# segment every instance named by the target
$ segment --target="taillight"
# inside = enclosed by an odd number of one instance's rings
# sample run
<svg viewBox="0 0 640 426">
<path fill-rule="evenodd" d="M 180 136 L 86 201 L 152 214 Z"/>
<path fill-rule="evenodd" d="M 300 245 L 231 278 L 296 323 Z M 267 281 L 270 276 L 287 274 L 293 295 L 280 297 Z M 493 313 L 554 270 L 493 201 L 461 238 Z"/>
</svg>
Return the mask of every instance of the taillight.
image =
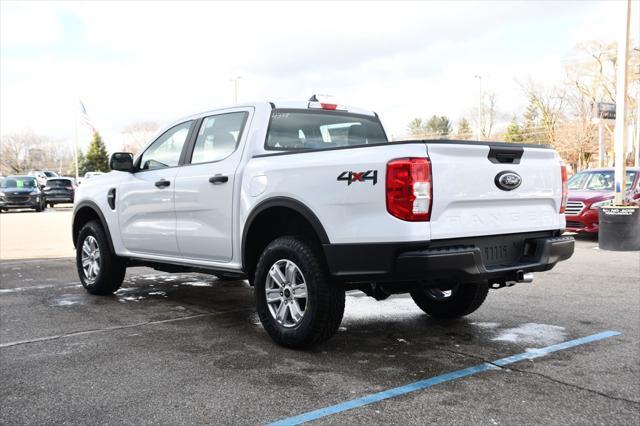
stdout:
<svg viewBox="0 0 640 426">
<path fill-rule="evenodd" d="M 560 209 L 559 213 L 565 213 L 568 197 L 568 179 L 567 170 L 565 165 L 561 165 L 562 191 L 562 197 Z"/>
<path fill-rule="evenodd" d="M 408 221 L 429 221 L 432 199 L 432 181 L 430 161 L 428 158 L 405 158 L 391 161 L 387 164 L 386 185 L 386 204 L 388 212 L 395 217 Z"/>
</svg>

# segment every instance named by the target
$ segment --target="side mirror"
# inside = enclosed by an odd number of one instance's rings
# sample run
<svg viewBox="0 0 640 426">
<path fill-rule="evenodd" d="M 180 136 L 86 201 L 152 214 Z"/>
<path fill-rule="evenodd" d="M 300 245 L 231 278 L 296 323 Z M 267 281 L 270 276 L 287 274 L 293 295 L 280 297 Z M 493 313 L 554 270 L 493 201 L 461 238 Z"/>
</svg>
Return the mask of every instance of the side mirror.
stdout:
<svg viewBox="0 0 640 426">
<path fill-rule="evenodd" d="M 117 152 L 112 154 L 109 165 L 111 170 L 130 172 L 133 170 L 133 154 L 124 152 Z"/>
</svg>

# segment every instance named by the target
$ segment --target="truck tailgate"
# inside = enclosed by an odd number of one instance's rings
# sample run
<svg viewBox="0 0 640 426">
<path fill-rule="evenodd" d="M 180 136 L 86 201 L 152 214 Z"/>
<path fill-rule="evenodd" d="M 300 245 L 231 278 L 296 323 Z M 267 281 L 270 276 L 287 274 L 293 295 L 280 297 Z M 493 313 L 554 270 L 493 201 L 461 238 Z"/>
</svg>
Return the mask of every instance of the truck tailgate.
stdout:
<svg viewBox="0 0 640 426">
<path fill-rule="evenodd" d="M 427 143 L 428 154 L 431 160 L 433 184 L 433 201 L 431 213 L 431 240 L 473 236 L 507 234 L 564 228 L 564 216 L 559 214 L 562 195 L 561 161 L 553 149 L 526 147 L 517 145 L 443 142 L 439 143 Z M 520 177 L 520 185 L 513 189 L 500 188 L 497 179 L 502 172 L 513 172 Z M 516 176 L 512 182 L 518 183 Z"/>
</svg>

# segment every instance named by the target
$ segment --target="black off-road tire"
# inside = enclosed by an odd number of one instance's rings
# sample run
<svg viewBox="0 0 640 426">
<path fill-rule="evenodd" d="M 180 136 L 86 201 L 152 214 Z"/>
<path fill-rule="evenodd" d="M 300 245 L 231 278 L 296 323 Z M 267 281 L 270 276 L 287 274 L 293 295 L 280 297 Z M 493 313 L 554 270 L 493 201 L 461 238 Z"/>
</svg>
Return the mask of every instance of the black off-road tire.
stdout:
<svg viewBox="0 0 640 426">
<path fill-rule="evenodd" d="M 88 221 L 82 228 L 79 233 L 76 243 L 76 264 L 79 277 L 82 284 L 89 293 L 96 295 L 108 295 L 112 294 L 119 289 L 124 279 L 126 268 L 126 264 L 125 260 L 115 255 L 111 250 L 105 233 L 101 225 L 98 221 Z M 92 236 L 96 239 L 100 252 L 100 269 L 98 275 L 93 283 L 87 281 L 82 266 L 82 249 L 85 240 L 88 236 Z"/>
<path fill-rule="evenodd" d="M 44 204 L 45 203 L 41 202 L 35 207 L 35 211 L 37 212 L 41 212 L 44 211 Z"/>
<path fill-rule="evenodd" d="M 342 320 L 345 303 L 345 290 L 338 284 L 330 280 L 320 253 L 320 248 L 297 237 L 285 236 L 272 241 L 265 249 L 259 259 L 256 270 L 254 283 L 257 311 L 261 322 L 266 331 L 275 342 L 285 347 L 299 349 L 313 347 L 331 338 L 338 328 Z M 296 264 L 304 276 L 307 287 L 307 303 L 305 313 L 299 324 L 293 327 L 285 327 L 277 322 L 270 312 L 267 304 L 265 291 L 267 276 L 272 265 L 282 259 L 289 260 Z"/>
<path fill-rule="evenodd" d="M 490 286 L 486 283 L 461 284 L 454 287 L 455 289 L 451 296 L 443 300 L 438 300 L 430 295 L 427 288 L 416 288 L 410 294 L 417 306 L 430 316 L 439 319 L 453 319 L 468 315 L 475 311 L 482 305 L 486 298 Z"/>
</svg>

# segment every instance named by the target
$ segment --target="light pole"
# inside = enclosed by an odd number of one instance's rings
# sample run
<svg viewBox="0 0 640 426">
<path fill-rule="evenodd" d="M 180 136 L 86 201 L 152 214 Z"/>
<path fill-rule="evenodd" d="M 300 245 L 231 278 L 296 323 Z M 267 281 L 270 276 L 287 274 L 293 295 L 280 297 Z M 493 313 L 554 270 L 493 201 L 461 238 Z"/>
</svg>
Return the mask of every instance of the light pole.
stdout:
<svg viewBox="0 0 640 426">
<path fill-rule="evenodd" d="M 629 34 L 631 7 L 631 1 L 627 0 L 625 19 L 625 24 L 622 29 L 618 43 L 618 52 L 617 59 L 618 63 L 616 87 L 616 114 L 615 137 L 615 167 L 614 204 L 618 206 L 622 205 L 623 203 L 626 190 L 625 186 L 626 176 L 626 150 L 627 134 L 628 130 L 626 124 L 627 104 L 626 99 L 628 84 L 628 72 L 627 72 L 629 45 Z"/>
<path fill-rule="evenodd" d="M 634 147 L 635 155 L 633 159 L 633 167 L 640 167 L 640 89 L 637 94 L 636 105 L 636 131 L 634 135 L 635 141 Z M 636 74 L 640 80 L 640 65 L 637 65 L 636 70 Z M 638 53 L 640 53 L 640 48 L 634 48 Z"/>
<path fill-rule="evenodd" d="M 238 84 L 239 80 L 243 77 L 240 76 L 238 76 L 233 78 L 229 81 L 232 81 L 234 84 L 234 103 L 238 104 Z"/>
<path fill-rule="evenodd" d="M 482 116 L 482 76 L 480 75 L 475 75 L 474 78 L 478 79 L 479 85 L 479 90 L 478 109 L 478 113 L 476 133 L 476 140 L 480 140 L 481 136 Z"/>
</svg>

